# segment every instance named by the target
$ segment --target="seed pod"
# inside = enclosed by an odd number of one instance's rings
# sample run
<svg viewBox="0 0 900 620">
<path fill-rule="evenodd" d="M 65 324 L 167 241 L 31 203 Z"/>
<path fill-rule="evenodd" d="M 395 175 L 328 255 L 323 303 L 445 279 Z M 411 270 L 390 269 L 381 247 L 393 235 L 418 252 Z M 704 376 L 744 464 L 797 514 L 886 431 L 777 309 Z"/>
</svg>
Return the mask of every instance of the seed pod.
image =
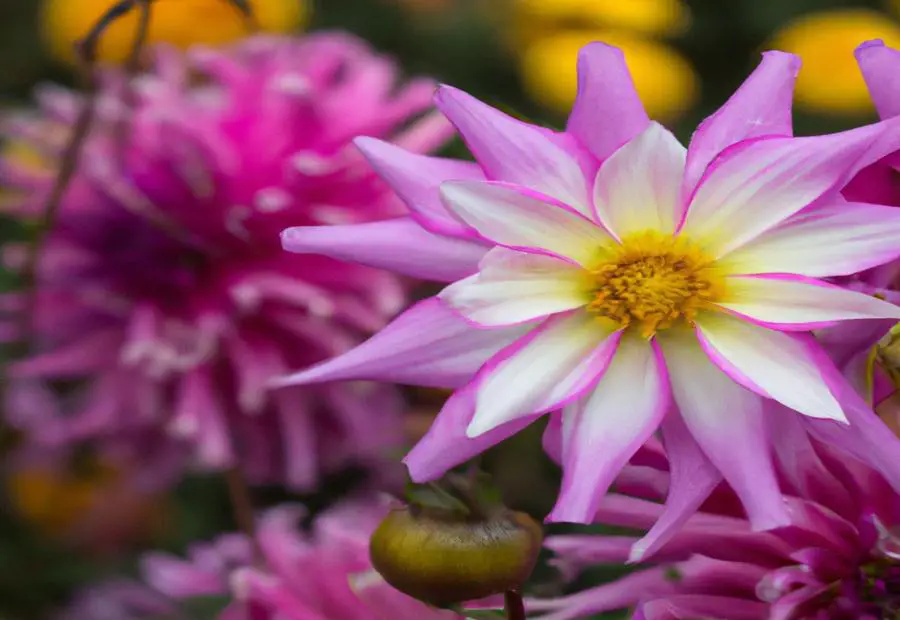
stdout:
<svg viewBox="0 0 900 620">
<path fill-rule="evenodd" d="M 472 516 L 446 510 L 409 506 L 392 511 L 377 528 L 370 542 L 370 555 L 374 567 L 390 585 L 410 596 L 437 606 L 446 606 L 498 594 L 521 586 L 533 570 L 543 538 L 541 526 L 526 514 L 499 508 L 485 515 Z"/>
</svg>

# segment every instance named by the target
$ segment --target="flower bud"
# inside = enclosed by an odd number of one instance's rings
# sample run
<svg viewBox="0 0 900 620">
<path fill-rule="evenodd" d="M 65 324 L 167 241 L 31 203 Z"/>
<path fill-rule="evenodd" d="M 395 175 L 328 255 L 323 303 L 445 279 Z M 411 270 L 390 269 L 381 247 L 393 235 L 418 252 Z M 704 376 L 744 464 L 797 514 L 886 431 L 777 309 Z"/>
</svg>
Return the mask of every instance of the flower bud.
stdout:
<svg viewBox="0 0 900 620">
<path fill-rule="evenodd" d="M 501 507 L 481 515 L 412 505 L 392 511 L 377 528 L 370 542 L 370 555 L 374 567 L 391 586 L 415 598 L 437 606 L 446 606 L 498 594 L 521 586 L 532 572 L 541 546 L 543 534 L 541 526 L 526 514 Z"/>
</svg>

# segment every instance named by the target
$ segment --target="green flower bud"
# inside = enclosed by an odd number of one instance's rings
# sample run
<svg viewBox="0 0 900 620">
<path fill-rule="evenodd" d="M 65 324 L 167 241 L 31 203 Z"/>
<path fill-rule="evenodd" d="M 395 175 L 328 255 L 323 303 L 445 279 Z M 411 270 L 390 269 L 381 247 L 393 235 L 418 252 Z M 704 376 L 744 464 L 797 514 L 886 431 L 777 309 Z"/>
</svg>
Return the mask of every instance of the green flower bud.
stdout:
<svg viewBox="0 0 900 620">
<path fill-rule="evenodd" d="M 543 534 L 541 526 L 527 514 L 496 506 L 488 510 L 462 511 L 456 508 L 412 505 L 394 510 L 384 519 L 371 538 L 370 555 L 374 567 L 389 584 L 408 595 L 436 606 L 446 606 L 498 594 L 521 587 L 534 568 L 542 542 Z"/>
</svg>

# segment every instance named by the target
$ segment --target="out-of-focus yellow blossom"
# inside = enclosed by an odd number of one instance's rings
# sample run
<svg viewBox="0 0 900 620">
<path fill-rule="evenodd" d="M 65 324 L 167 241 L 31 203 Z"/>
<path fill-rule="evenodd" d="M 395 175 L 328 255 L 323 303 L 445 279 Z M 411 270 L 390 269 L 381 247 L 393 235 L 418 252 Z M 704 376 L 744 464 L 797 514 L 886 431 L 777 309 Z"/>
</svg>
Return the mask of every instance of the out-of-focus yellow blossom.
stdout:
<svg viewBox="0 0 900 620">
<path fill-rule="evenodd" d="M 222 45 L 239 39 L 247 35 L 247 24 L 239 10 L 227 0 L 155 0 L 152 4 L 151 21 L 148 34 L 148 43 L 166 42 L 182 48 L 195 44 Z M 53 56 L 68 63 L 75 60 L 73 45 L 89 31 L 101 16 L 117 0 L 44 0 L 41 17 L 42 36 Z M 284 33 L 297 30 L 307 19 L 307 0 L 249 0 L 256 20 L 264 32 Z M 132 10 L 129 14 L 113 23 L 103 34 L 98 55 L 99 60 L 109 62 L 120 62 L 127 58 L 132 45 L 139 18 L 139 10 Z"/>
<path fill-rule="evenodd" d="M 592 41 L 602 41 L 622 49 L 637 90 L 650 116 L 661 121 L 673 120 L 683 114 L 697 101 L 700 89 L 698 77 L 690 63 L 673 48 L 642 37 L 613 31 L 578 32 L 557 33 L 542 38 L 527 47 L 521 59 L 521 69 L 524 87 L 532 98 L 563 114 L 569 111 L 574 101 L 577 89 L 576 59 L 580 48 Z"/>
<path fill-rule="evenodd" d="M 840 9 L 807 14 L 789 23 L 776 33 L 766 47 L 798 54 L 803 60 L 796 86 L 795 104 L 799 109 L 833 115 L 850 115 L 867 113 L 873 109 L 867 89 L 852 52 L 863 41 L 876 38 L 883 39 L 887 45 L 897 47 L 900 43 L 900 26 L 886 15 L 875 11 L 863 9 Z"/>
<path fill-rule="evenodd" d="M 536 35 L 550 31 L 584 28 L 595 29 L 600 28 L 621 29 L 649 36 L 670 36 L 683 33 L 690 26 L 690 12 L 682 0 L 511 0 L 520 43 Z"/>
</svg>

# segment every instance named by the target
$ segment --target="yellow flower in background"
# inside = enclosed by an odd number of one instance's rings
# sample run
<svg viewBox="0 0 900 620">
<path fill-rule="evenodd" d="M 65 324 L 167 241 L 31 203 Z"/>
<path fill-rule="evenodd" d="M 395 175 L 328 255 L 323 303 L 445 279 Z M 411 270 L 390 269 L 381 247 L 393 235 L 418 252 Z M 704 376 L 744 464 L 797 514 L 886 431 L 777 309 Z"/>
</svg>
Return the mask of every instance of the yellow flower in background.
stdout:
<svg viewBox="0 0 900 620">
<path fill-rule="evenodd" d="M 152 16 L 148 36 L 148 43 L 166 42 L 182 48 L 195 44 L 222 45 L 239 39 L 247 35 L 245 20 L 238 10 L 226 0 L 155 0 L 152 5 Z M 44 0 L 41 17 L 42 33 L 45 43 L 54 57 L 65 62 L 73 62 L 75 58 L 73 45 L 87 33 L 100 17 L 117 0 Z M 307 21 L 307 0 L 249 0 L 261 29 L 266 32 L 283 33 L 294 31 Z M 118 20 L 106 30 L 102 38 L 98 58 L 108 62 L 120 62 L 127 58 L 138 22 L 138 11 L 134 10 L 129 15 Z"/>
<path fill-rule="evenodd" d="M 667 121 L 677 118 L 693 106 L 698 99 L 700 90 L 699 79 L 691 64 L 673 48 L 646 38 L 613 31 L 600 31 L 586 32 L 576 31 L 558 33 L 546 36 L 527 47 L 521 59 L 521 70 L 524 87 L 531 97 L 562 114 L 568 113 L 575 98 L 577 83 L 576 61 L 579 49 L 590 41 L 602 41 L 622 49 L 637 90 L 650 116 L 656 120 Z"/>
<path fill-rule="evenodd" d="M 571 28 L 600 28 L 621 29 L 650 36 L 668 36 L 682 34 L 690 25 L 690 12 L 682 0 L 513 0 L 513 12 L 521 34 L 527 38 L 529 34 Z"/>
<path fill-rule="evenodd" d="M 888 46 L 900 47 L 900 26 L 888 16 L 876 11 L 861 9 L 840 9 L 807 14 L 789 23 L 776 33 L 766 47 L 794 53 L 802 57 L 802 66 L 796 85 L 795 105 L 798 109 L 832 115 L 852 115 L 868 113 L 873 109 L 865 84 L 852 52 L 862 41 L 878 38 L 883 39 Z"/>
</svg>

